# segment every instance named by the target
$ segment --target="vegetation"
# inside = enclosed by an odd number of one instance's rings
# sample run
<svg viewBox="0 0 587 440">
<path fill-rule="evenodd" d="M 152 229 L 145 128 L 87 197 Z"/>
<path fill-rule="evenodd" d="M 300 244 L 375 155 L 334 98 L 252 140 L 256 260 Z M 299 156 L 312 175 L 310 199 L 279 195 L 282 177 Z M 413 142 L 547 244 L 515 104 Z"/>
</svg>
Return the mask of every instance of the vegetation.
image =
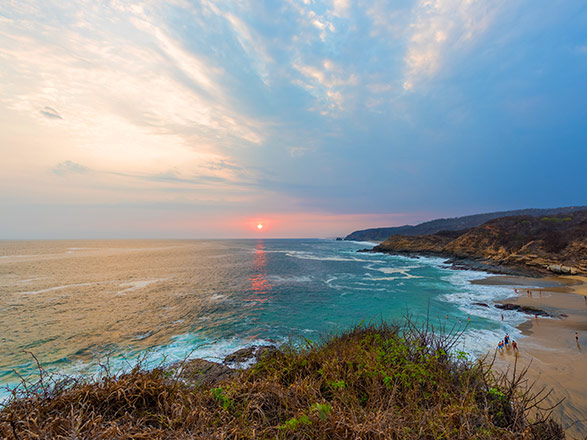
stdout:
<svg viewBox="0 0 587 440">
<path fill-rule="evenodd" d="M 569 213 L 544 217 L 520 216 L 507 216 L 491 220 L 477 227 L 460 231 L 441 231 L 430 235 L 408 236 L 393 235 L 372 250 L 377 252 L 437 255 L 462 261 L 467 260 L 476 262 L 470 267 L 509 273 L 536 274 L 552 273 L 583 274 L 587 273 L 587 210 L 583 209 Z M 564 270 L 560 266 L 567 266 Z"/>
<path fill-rule="evenodd" d="M 164 439 L 168 438 L 301 439 L 561 439 L 565 436 L 560 427 L 538 409 L 545 394 L 534 395 L 523 386 L 523 374 L 497 375 L 486 362 L 470 363 L 463 352 L 454 351 L 460 335 L 450 332 L 446 335 L 417 327 L 408 322 L 401 327 L 386 325 L 360 325 L 343 334 L 331 337 L 321 343 L 307 341 L 302 347 L 288 346 L 263 358 L 259 363 L 227 381 L 211 386 L 198 386 L 169 378 L 168 370 L 143 371 L 138 367 L 128 373 L 117 376 L 108 374 L 100 380 L 60 382 L 47 388 L 42 374 L 40 384 L 15 391 L 14 397 L 0 412 L 0 437 L 10 439 L 54 439 L 93 438 Z"/>
<path fill-rule="evenodd" d="M 393 235 L 408 236 L 425 235 L 436 234 L 441 231 L 459 231 L 479 226 L 493 219 L 509 216 L 525 216 L 551 218 L 556 218 L 555 222 L 559 222 L 558 217 L 551 217 L 568 214 L 587 209 L 587 206 L 569 207 L 547 209 L 527 209 L 478 214 L 454 218 L 438 219 L 422 223 L 415 226 L 408 225 L 396 227 L 376 228 L 355 231 L 345 237 L 345 240 L 368 241 L 374 241 L 383 242 Z"/>
</svg>

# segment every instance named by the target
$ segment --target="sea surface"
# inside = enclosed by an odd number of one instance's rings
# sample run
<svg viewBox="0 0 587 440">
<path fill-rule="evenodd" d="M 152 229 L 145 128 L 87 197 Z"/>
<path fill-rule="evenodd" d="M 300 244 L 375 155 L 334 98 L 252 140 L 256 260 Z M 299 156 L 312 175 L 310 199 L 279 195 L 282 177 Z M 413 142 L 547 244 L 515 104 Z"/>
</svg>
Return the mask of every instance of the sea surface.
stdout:
<svg viewBox="0 0 587 440">
<path fill-rule="evenodd" d="M 427 320 L 433 325 L 466 330 L 460 347 L 475 357 L 492 350 L 507 331 L 515 338 L 522 337 L 515 327 L 525 319 L 516 312 L 500 311 L 492 307 L 475 306 L 474 302 L 492 303 L 515 295 L 511 287 L 473 285 L 468 281 L 486 277 L 482 272 L 451 270 L 438 258 L 415 258 L 356 252 L 373 244 L 328 240 L 174 240 L 0 241 L 0 387 L 13 387 L 21 376 L 34 375 L 37 369 L 33 354 L 47 371 L 72 375 L 92 375 L 100 370 L 99 364 L 108 362 L 112 370 L 129 369 L 140 357 L 147 366 L 171 363 L 189 356 L 218 361 L 231 352 L 249 345 L 302 339 L 319 340 L 321 335 L 340 331 L 363 321 L 397 320 L 407 314 L 420 321 Z"/>
</svg>

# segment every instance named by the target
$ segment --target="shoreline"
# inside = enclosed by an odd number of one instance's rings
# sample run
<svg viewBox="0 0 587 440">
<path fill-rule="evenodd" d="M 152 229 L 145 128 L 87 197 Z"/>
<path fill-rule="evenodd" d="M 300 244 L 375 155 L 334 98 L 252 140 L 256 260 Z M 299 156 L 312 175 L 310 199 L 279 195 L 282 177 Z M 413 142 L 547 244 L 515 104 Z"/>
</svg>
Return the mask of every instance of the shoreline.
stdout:
<svg viewBox="0 0 587 440">
<path fill-rule="evenodd" d="M 512 371 L 517 360 L 517 372 L 528 366 L 526 377 L 528 384 L 535 382 L 533 389 L 537 392 L 543 388 L 547 391 L 553 390 L 542 406 L 552 406 L 562 399 L 561 404 L 553 410 L 553 415 L 565 428 L 569 438 L 583 438 L 587 430 L 587 383 L 584 379 L 584 375 L 587 370 L 587 276 L 554 276 L 539 278 L 498 275 L 472 281 L 471 284 L 510 286 L 518 291 L 517 295 L 506 300 L 496 302 L 503 304 L 509 303 L 524 307 L 532 307 L 546 311 L 554 317 L 547 318 L 528 315 L 525 322 L 517 326 L 524 336 L 522 340 L 518 341 L 519 353 L 515 355 L 511 349 L 496 353 L 495 366 L 502 371 Z M 574 340 L 576 331 L 579 338 L 578 343 Z"/>
<path fill-rule="evenodd" d="M 505 265 L 495 262 L 483 259 L 468 258 L 460 257 L 442 252 L 418 251 L 393 251 L 378 249 L 374 248 L 370 249 L 365 248 L 357 251 L 367 253 L 377 253 L 402 256 L 417 259 L 421 257 L 429 257 L 445 259 L 445 263 L 455 270 L 470 270 L 484 272 L 494 275 L 498 275 L 512 277 L 531 278 L 546 277 L 563 277 L 568 275 L 554 273 L 545 269 L 540 269 L 526 265 L 515 264 Z M 577 275 L 571 275 L 572 278 Z"/>
</svg>

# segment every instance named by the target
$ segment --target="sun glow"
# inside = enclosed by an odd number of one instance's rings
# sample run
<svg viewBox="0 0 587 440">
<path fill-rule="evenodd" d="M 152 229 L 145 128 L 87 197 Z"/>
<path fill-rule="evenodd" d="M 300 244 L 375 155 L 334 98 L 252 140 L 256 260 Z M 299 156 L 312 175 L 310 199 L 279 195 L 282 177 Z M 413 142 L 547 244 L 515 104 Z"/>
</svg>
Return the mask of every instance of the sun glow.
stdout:
<svg viewBox="0 0 587 440">
<path fill-rule="evenodd" d="M 257 223 L 257 229 L 259 230 L 263 229 L 263 224 L 259 223 L 258 225 Z"/>
</svg>

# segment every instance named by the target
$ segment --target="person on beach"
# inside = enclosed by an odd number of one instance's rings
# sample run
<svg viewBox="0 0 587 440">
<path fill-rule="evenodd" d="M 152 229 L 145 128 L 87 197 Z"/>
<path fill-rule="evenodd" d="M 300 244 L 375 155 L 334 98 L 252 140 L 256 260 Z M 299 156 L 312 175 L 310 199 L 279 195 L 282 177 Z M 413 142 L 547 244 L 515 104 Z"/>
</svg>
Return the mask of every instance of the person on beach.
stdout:
<svg viewBox="0 0 587 440">
<path fill-rule="evenodd" d="M 504 342 L 506 347 L 508 346 L 509 342 L 509 340 L 510 338 L 508 333 L 507 332 L 504 338 Z"/>
<path fill-rule="evenodd" d="M 512 342 L 512 346 L 513 350 L 517 352 L 518 351 L 518 347 L 516 342 L 514 339 Z"/>
<path fill-rule="evenodd" d="M 578 332 L 575 332 L 575 338 L 578 345 L 578 338 L 579 340 L 578 336 Z"/>
<path fill-rule="evenodd" d="M 468 321 L 470 324 L 471 320 L 470 315 L 468 318 Z"/>
</svg>

